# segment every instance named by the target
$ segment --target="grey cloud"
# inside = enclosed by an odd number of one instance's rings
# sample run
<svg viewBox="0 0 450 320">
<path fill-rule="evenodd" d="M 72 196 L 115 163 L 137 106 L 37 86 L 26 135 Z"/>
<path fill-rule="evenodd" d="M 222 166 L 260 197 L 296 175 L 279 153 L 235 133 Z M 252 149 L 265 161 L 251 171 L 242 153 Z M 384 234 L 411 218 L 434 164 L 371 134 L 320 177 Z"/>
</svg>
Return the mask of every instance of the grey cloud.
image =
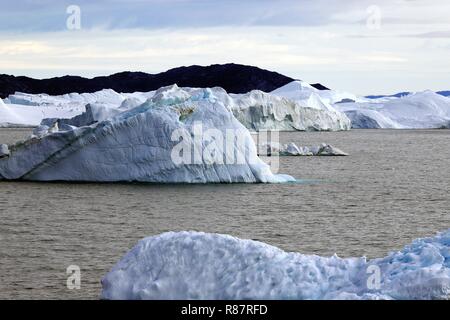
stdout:
<svg viewBox="0 0 450 320">
<path fill-rule="evenodd" d="M 121 0 L 101 0 L 97 1 L 79 0 L 64 0 L 60 1 L 40 0 L 36 1 L 24 0 L 10 1 L 0 0 L 3 9 L 0 13 L 0 31 L 30 32 L 35 31 L 56 31 L 65 29 L 66 10 L 67 6 L 73 4 L 79 5 L 82 11 L 82 18 L 83 28 L 93 28 L 99 26 L 110 29 L 141 28 L 145 29 L 166 28 L 230 26 L 252 25 L 261 26 L 310 26 L 325 25 L 334 22 L 333 15 L 361 5 L 361 1 L 352 0 L 348 1 L 316 0 L 230 0 L 226 1 L 202 0 L 133 0 L 129 1 Z"/>
</svg>

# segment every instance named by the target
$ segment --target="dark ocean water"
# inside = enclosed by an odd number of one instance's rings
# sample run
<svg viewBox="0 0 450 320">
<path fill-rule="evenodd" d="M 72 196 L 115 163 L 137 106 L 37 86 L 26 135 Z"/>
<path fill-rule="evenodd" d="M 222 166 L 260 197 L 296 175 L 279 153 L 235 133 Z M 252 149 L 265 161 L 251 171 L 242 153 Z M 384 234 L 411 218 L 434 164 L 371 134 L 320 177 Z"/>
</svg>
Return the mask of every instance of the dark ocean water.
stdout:
<svg viewBox="0 0 450 320">
<path fill-rule="evenodd" d="M 348 132 L 281 133 L 282 142 L 294 142 L 299 145 L 315 145 L 325 141 L 349 153 L 349 157 L 281 157 L 280 171 L 302 180 L 299 184 L 269 185 L 197 185 L 89 184 L 0 182 L 0 298 L 98 298 L 101 290 L 100 279 L 139 239 L 167 231 L 194 230 L 229 234 L 243 238 L 257 239 L 289 251 L 298 251 L 306 254 L 380 257 L 393 250 L 398 250 L 415 238 L 434 235 L 438 231 L 450 228 L 450 130 L 356 130 Z M 68 290 L 66 286 L 66 267 L 77 264 L 81 269 L 81 290 Z M 10 143 L 28 135 L 30 129 L 0 129 L 0 143 Z"/>
</svg>

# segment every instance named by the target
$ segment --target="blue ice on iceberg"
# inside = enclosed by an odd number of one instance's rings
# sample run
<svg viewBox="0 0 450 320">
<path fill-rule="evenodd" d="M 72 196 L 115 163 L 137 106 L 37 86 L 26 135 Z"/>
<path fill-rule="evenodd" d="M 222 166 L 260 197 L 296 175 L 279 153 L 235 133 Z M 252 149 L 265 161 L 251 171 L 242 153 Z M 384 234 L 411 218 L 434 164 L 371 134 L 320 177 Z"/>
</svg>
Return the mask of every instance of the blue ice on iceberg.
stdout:
<svg viewBox="0 0 450 320">
<path fill-rule="evenodd" d="M 400 251 L 394 252 L 383 258 L 371 260 L 364 258 L 340 258 L 336 256 L 326 257 L 287 252 L 267 244 L 250 240 L 242 240 L 231 236 L 196 232 L 171 232 L 143 239 L 120 260 L 102 280 L 102 298 L 107 299 L 450 299 L 450 230 L 430 238 L 418 239 Z"/>
</svg>

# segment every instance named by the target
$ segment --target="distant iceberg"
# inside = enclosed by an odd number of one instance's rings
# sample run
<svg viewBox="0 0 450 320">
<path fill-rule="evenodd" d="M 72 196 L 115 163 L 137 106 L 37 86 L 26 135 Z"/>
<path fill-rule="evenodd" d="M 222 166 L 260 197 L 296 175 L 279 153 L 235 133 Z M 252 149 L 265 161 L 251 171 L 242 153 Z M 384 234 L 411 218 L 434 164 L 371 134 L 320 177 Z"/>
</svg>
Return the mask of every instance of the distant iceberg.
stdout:
<svg viewBox="0 0 450 320">
<path fill-rule="evenodd" d="M 350 120 L 342 113 L 334 109 L 322 101 L 319 96 L 313 94 L 303 100 L 293 100 L 272 94 L 265 93 L 260 91 L 253 91 L 243 95 L 233 95 L 234 101 L 232 109 L 238 120 L 251 130 L 258 131 L 262 130 L 305 131 L 336 131 L 349 130 L 351 126 Z"/>
<path fill-rule="evenodd" d="M 63 105 L 59 104 L 45 104 L 41 98 L 37 98 L 33 95 L 21 94 L 27 98 L 22 99 L 9 97 L 0 103 L 0 127 L 11 127 L 38 126 L 44 118 L 71 118 L 82 113 L 85 108 L 84 104 L 76 103 L 68 103 Z M 11 102 L 10 98 L 15 102 Z M 15 104 L 20 102 L 22 104 Z"/>
<path fill-rule="evenodd" d="M 5 98 L 4 105 L 0 104 L 0 127 L 36 126 L 40 125 L 43 119 L 70 119 L 83 113 L 87 106 L 102 106 L 109 109 L 115 109 L 121 106 L 122 103 L 130 103 L 130 100 L 140 98 L 140 104 L 145 103 L 147 94 L 142 93 L 128 94 L 120 94 L 111 89 L 107 89 L 92 93 L 84 93 L 80 94 L 76 93 L 67 94 L 59 96 L 52 96 L 45 94 L 30 94 L 18 92 Z"/>
<path fill-rule="evenodd" d="M 304 118 L 314 122 L 314 118 L 316 122 L 321 124 L 321 127 L 327 129 L 317 129 L 320 130 L 330 130 L 334 131 L 345 130 L 349 130 L 351 126 L 350 120 L 332 105 L 344 99 L 349 99 L 353 101 L 359 100 L 356 96 L 352 94 L 333 90 L 319 90 L 304 82 L 299 80 L 287 84 L 271 92 L 271 95 L 283 98 L 296 103 L 294 104 L 301 106 L 311 113 L 310 115 Z M 313 114 L 315 110 L 316 114 L 314 116 Z"/>
<path fill-rule="evenodd" d="M 337 111 L 330 105 L 346 100 L 358 101 L 362 100 L 362 99 L 351 93 L 341 91 L 337 90 L 319 90 L 309 84 L 305 82 L 300 80 L 296 80 L 285 85 L 271 92 L 271 94 L 289 99 L 295 101 L 303 101 L 308 100 L 311 96 L 315 96 L 320 98 L 322 104 L 326 106 L 328 110 Z"/>
<path fill-rule="evenodd" d="M 448 127 L 450 120 L 450 98 L 438 94 L 431 91 L 425 91 L 407 95 L 400 97 L 384 97 L 364 102 L 348 103 L 336 104 L 335 107 L 346 114 L 351 120 L 353 128 L 370 128 L 374 129 L 381 128 L 408 129 L 422 129 Z"/>
<path fill-rule="evenodd" d="M 95 181 L 100 182 L 133 181 L 160 183 L 271 183 L 294 181 L 290 176 L 273 174 L 269 166 L 258 158 L 255 144 L 249 132 L 234 116 L 231 110 L 222 101 L 221 94 L 226 95 L 223 90 L 199 89 L 193 95 L 172 86 L 159 89 L 153 97 L 137 107 L 131 102 L 121 110 L 94 104 L 72 124 L 67 118 L 65 122 L 48 121 L 34 130 L 31 139 L 8 146 L 9 153 L 0 159 L 0 179 L 44 181 Z M 229 137 L 231 132 L 231 139 L 223 140 Z"/>
<path fill-rule="evenodd" d="M 171 232 L 143 239 L 120 260 L 102 280 L 102 298 L 107 299 L 224 299 L 228 300 L 239 299 L 377 299 L 450 299 L 450 230 L 431 238 L 418 239 L 400 251 L 394 252 L 383 258 L 371 260 L 364 258 L 354 258 L 324 257 L 285 252 L 275 247 L 259 242 L 235 238 L 230 236 L 195 232 Z"/>
<path fill-rule="evenodd" d="M 47 94 L 32 94 L 17 92 L 14 94 L 8 96 L 7 101 L 8 104 L 35 106 L 50 106 L 66 107 L 83 105 L 83 106 L 89 103 L 97 103 L 95 102 L 108 103 L 114 105 L 120 104 L 123 101 L 124 97 L 120 94 L 111 89 L 106 89 L 91 93 L 73 93 L 56 96 L 52 96 Z"/>
</svg>

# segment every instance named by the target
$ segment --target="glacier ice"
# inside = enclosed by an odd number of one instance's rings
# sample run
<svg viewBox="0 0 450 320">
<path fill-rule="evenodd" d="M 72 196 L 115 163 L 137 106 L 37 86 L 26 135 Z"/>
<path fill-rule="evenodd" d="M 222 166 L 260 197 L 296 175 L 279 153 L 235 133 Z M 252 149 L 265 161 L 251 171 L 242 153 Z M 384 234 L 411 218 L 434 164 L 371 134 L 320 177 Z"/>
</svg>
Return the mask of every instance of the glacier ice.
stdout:
<svg viewBox="0 0 450 320">
<path fill-rule="evenodd" d="M 0 159 L 0 179 L 51 181 L 96 181 L 100 182 L 133 181 L 160 183 L 272 183 L 294 181 L 290 176 L 273 174 L 269 166 L 258 158 L 255 144 L 249 132 L 234 116 L 229 107 L 222 102 L 221 95 L 226 95 L 223 90 L 199 89 L 193 94 L 188 94 L 175 86 L 158 89 L 153 97 L 141 105 L 116 114 L 117 110 L 100 107 L 91 108 L 90 116 L 108 119 L 90 124 L 90 117 L 81 117 L 78 128 L 67 123 L 49 122 L 35 129 L 31 138 L 25 141 L 9 146 L 10 156 Z M 194 148 L 182 154 L 188 156 L 188 161 L 179 163 L 174 161 L 173 152 L 182 140 Z M 219 140 L 219 135 L 228 136 L 228 132 L 237 133 L 236 139 L 231 139 L 231 146 Z M 195 139 L 199 122 L 204 133 L 214 133 L 207 139 Z M 181 131 L 183 135 L 174 140 L 173 134 Z M 195 161 L 189 161 L 192 154 Z"/>
<path fill-rule="evenodd" d="M 122 258 L 102 280 L 102 299 L 193 299 L 197 300 L 210 299 L 318 299 L 450 299 L 450 229 L 431 238 L 418 239 L 400 251 L 391 253 L 384 258 L 369 260 L 365 258 L 341 258 L 337 256 L 325 257 L 288 252 L 260 242 L 239 239 L 232 236 L 197 232 L 171 232 L 143 239 Z"/>
</svg>

